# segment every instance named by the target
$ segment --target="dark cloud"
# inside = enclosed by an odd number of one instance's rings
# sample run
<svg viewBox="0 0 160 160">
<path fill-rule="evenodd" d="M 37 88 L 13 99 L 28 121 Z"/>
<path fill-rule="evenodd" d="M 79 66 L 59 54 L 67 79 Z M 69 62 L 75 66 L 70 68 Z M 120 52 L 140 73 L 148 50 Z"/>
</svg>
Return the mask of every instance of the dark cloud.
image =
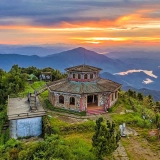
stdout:
<svg viewBox="0 0 160 160">
<path fill-rule="evenodd" d="M 30 23 L 34 24 L 35 25 L 51 25 L 63 22 L 84 21 L 93 20 L 108 19 L 113 20 L 120 16 L 130 13 L 135 10 L 145 8 L 150 5 L 155 3 L 159 3 L 160 5 L 160 2 L 156 1 L 149 1 L 143 0 L 139 1 L 129 0 L 100 0 L 94 1 L 96 0 L 12 0 L 1 0 L 0 3 L 0 19 L 11 18 L 27 18 L 31 20 Z M 104 15 L 96 15 L 94 11 L 99 11 L 100 14 L 103 10 L 101 9 L 106 10 L 106 11 Z M 89 15 L 89 13 L 84 16 L 82 16 L 83 12 L 91 11 Z M 6 23 L 9 24 L 9 20 L 8 22 L 4 22 L 0 21 L 1 25 Z M 10 21 L 11 25 L 13 23 L 17 23 L 17 21 L 13 22 L 14 21 Z M 111 13 L 109 9 L 113 10 L 112 11 Z"/>
</svg>

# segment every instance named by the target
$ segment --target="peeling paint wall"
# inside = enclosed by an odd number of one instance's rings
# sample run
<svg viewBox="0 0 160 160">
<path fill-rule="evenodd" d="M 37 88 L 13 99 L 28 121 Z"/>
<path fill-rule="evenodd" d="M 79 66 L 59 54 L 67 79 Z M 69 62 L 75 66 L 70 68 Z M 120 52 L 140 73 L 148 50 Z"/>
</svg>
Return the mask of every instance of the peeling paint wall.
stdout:
<svg viewBox="0 0 160 160">
<path fill-rule="evenodd" d="M 111 97 L 110 100 L 110 108 L 112 106 L 117 102 L 118 98 L 118 91 L 115 91 L 117 92 L 112 93 L 110 97 Z"/>
<path fill-rule="evenodd" d="M 42 134 L 42 117 L 37 117 L 33 118 L 28 118 L 24 119 L 12 120 L 10 122 L 10 134 L 11 138 L 13 138 L 17 139 L 19 137 L 37 136 L 38 136 Z"/>
</svg>

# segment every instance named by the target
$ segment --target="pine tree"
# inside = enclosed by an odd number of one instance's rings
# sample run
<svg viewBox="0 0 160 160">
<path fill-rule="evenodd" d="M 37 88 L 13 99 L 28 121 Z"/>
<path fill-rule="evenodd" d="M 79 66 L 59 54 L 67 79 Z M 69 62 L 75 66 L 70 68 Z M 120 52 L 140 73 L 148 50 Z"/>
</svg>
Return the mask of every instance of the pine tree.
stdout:
<svg viewBox="0 0 160 160">
<path fill-rule="evenodd" d="M 95 133 L 92 138 L 92 150 L 95 154 L 97 158 L 97 159 L 102 160 L 104 156 L 109 155 L 118 147 L 118 142 L 120 139 L 120 138 L 119 134 L 116 134 L 115 129 L 115 124 L 114 122 L 110 123 L 107 119 L 107 123 L 101 116 L 97 121 L 96 119 Z"/>
<path fill-rule="evenodd" d="M 138 93 L 137 96 L 140 101 L 144 100 L 143 99 L 143 97 L 142 93 Z"/>
</svg>

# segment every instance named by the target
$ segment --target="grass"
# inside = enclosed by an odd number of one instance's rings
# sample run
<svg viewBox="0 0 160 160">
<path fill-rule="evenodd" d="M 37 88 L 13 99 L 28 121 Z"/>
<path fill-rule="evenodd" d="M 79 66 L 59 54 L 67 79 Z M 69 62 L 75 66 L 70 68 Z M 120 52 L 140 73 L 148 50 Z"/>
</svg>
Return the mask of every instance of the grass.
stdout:
<svg viewBox="0 0 160 160">
<path fill-rule="evenodd" d="M 68 126 L 69 124 L 69 123 L 62 121 L 52 116 L 52 114 L 49 114 L 53 117 L 48 116 L 48 119 L 52 127 L 56 127 L 60 128 L 61 127 Z"/>
<path fill-rule="evenodd" d="M 54 114 L 50 113 L 48 115 L 48 119 L 51 126 L 54 132 L 56 132 L 62 135 L 68 135 L 78 133 L 84 134 L 83 133 L 93 132 L 95 127 L 95 122 L 91 120 L 89 120 L 85 122 L 78 122 L 73 124 L 71 123 L 66 122 L 65 116 L 64 118 L 63 116 L 63 120 L 58 119 L 61 117 L 57 118 L 56 118 Z"/>
<path fill-rule="evenodd" d="M 35 90 L 36 90 L 43 87 L 46 83 L 43 81 L 38 81 L 34 82 L 32 85 L 31 83 L 31 87 Z"/>
<path fill-rule="evenodd" d="M 92 137 L 94 133 L 95 132 L 84 132 L 82 133 L 76 133 L 75 135 L 75 133 L 67 135 L 64 136 L 65 139 L 68 140 L 72 138 L 76 139 L 80 139 L 79 138 L 84 140 L 85 142 L 86 140 L 86 143 L 91 145 L 92 141 Z"/>
<path fill-rule="evenodd" d="M 40 95 L 44 101 L 45 100 L 48 99 L 48 90 L 47 90 L 42 93 Z"/>
</svg>

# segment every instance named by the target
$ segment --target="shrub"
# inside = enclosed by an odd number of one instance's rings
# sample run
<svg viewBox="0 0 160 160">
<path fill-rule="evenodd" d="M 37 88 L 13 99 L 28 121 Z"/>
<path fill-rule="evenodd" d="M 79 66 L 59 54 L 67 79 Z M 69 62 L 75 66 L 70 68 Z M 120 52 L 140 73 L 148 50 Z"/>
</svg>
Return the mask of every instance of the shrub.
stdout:
<svg viewBox="0 0 160 160">
<path fill-rule="evenodd" d="M 158 138 L 157 136 L 150 136 L 152 137 L 148 137 L 148 140 L 151 142 L 155 142 L 159 139 Z"/>
</svg>

